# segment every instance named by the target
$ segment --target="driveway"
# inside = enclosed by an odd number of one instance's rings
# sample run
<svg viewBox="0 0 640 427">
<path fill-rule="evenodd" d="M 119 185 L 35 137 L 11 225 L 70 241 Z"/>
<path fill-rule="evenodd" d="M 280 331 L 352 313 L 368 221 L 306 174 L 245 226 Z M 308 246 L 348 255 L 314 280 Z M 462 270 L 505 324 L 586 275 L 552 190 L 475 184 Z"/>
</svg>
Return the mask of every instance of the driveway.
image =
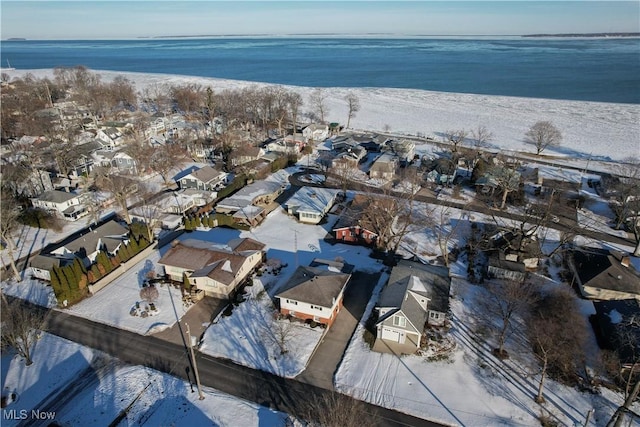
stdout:
<svg viewBox="0 0 640 427">
<path fill-rule="evenodd" d="M 326 332 L 320 343 L 316 348 L 305 370 L 297 376 L 296 380 L 329 390 L 334 390 L 333 378 L 349 342 L 365 310 L 366 306 L 379 279 L 380 273 L 374 273 L 354 272 L 344 295 L 344 305 L 330 329 Z"/>
</svg>

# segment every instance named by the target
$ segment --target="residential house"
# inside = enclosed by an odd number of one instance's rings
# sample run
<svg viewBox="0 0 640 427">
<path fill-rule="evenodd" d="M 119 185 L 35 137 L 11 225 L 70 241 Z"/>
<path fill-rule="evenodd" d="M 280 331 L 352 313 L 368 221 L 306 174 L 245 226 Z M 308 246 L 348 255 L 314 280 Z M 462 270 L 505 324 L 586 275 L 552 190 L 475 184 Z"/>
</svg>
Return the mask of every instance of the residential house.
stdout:
<svg viewBox="0 0 640 427">
<path fill-rule="evenodd" d="M 412 163 L 415 155 L 415 143 L 409 140 L 403 139 L 404 140 L 391 141 L 391 148 L 398 158 L 401 166 L 405 166 L 408 164 Z"/>
<path fill-rule="evenodd" d="M 265 218 L 268 213 L 266 208 L 283 192 L 285 185 L 278 182 L 266 180 L 261 180 L 248 185 L 244 187 L 232 195 L 216 203 L 215 210 L 219 213 L 233 216 L 235 222 L 248 225 L 252 227 L 258 225 Z"/>
<path fill-rule="evenodd" d="M 182 175 L 177 181 L 177 183 L 181 189 L 195 189 L 200 190 L 215 191 L 221 188 L 227 181 L 228 173 L 208 165 L 201 168 L 194 170 L 186 175 Z"/>
<path fill-rule="evenodd" d="M 392 270 L 388 283 L 383 290 L 377 305 L 378 315 L 376 326 L 376 341 L 373 348 L 375 351 L 408 354 L 415 353 L 420 347 L 425 325 L 434 326 L 439 326 L 444 324 L 449 307 L 450 280 L 447 267 L 427 265 L 416 262 L 401 260 Z"/>
<path fill-rule="evenodd" d="M 369 173 L 370 178 L 375 179 L 381 179 L 387 181 L 389 181 L 395 178 L 398 167 L 399 158 L 395 154 L 388 152 L 384 152 L 372 163 Z"/>
<path fill-rule="evenodd" d="M 510 190 L 514 190 L 519 187 L 521 180 L 521 176 L 520 172 L 510 168 L 499 165 L 497 165 L 488 169 L 483 176 L 476 180 L 475 185 L 480 187 L 480 191 L 484 194 L 493 194 L 498 189 L 508 188 Z"/>
<path fill-rule="evenodd" d="M 228 156 L 232 166 L 238 166 L 260 159 L 265 153 L 263 148 L 246 145 L 235 150 Z"/>
<path fill-rule="evenodd" d="M 575 282 L 584 298 L 598 300 L 611 300 L 640 299 L 640 275 L 631 262 L 629 256 L 618 251 L 610 251 L 592 248 L 573 250 L 567 260 L 574 277 Z"/>
<path fill-rule="evenodd" d="M 121 131 L 114 127 L 106 127 L 108 128 L 99 129 L 96 134 L 96 138 L 103 142 L 108 148 L 112 150 L 116 147 L 121 145 L 124 141 L 123 135 Z"/>
<path fill-rule="evenodd" d="M 88 213 L 84 205 L 82 195 L 78 194 L 55 190 L 50 190 L 43 193 L 39 196 L 31 199 L 32 204 L 34 207 L 43 209 L 54 213 L 60 217 L 74 221 Z"/>
<path fill-rule="evenodd" d="M 111 166 L 118 170 L 119 172 L 132 175 L 137 175 L 138 170 L 137 163 L 130 155 L 125 152 L 121 151 L 116 151 L 111 159 Z"/>
<path fill-rule="evenodd" d="M 31 258 L 29 265 L 33 277 L 50 282 L 51 280 L 51 272 L 54 267 L 63 267 L 73 262 L 73 258 L 65 258 L 43 254 L 38 254 Z"/>
<path fill-rule="evenodd" d="M 593 303 L 596 313 L 591 323 L 594 329 L 600 347 L 604 349 L 614 351 L 617 355 L 621 364 L 622 370 L 630 370 L 640 359 L 640 302 L 637 298 L 628 299 L 597 301 Z"/>
<path fill-rule="evenodd" d="M 339 190 L 316 187 L 301 187 L 285 204 L 286 209 L 290 215 L 297 216 L 299 221 L 304 223 L 317 224 L 321 221 L 334 204 L 339 194 Z"/>
<path fill-rule="evenodd" d="M 375 246 L 379 235 L 374 230 L 375 227 L 370 222 L 365 215 L 366 210 L 372 208 L 372 204 L 381 203 L 395 203 L 395 199 L 385 199 L 379 198 L 372 202 L 371 198 L 357 193 L 348 207 L 343 212 L 338 221 L 334 226 L 333 231 L 336 241 L 347 243 L 352 243 L 370 246 Z"/>
<path fill-rule="evenodd" d="M 488 242 L 490 246 L 486 251 L 488 255 L 487 272 L 489 277 L 523 282 L 526 278 L 527 272 L 535 272 L 538 267 L 540 254 L 541 254 L 539 243 L 535 239 L 530 236 L 522 236 L 520 232 L 507 231 L 498 233 L 494 236 Z"/>
<path fill-rule="evenodd" d="M 282 286 L 280 292 L 275 296 L 278 300 L 280 313 L 284 315 L 308 321 L 313 321 L 331 327 L 343 304 L 344 293 L 351 276 L 350 272 L 336 271 L 318 263 L 316 267 L 308 266 L 299 266 L 286 283 Z"/>
<path fill-rule="evenodd" d="M 114 256 L 122 246 L 129 242 L 128 233 L 128 229 L 115 221 L 111 220 L 95 228 L 91 228 L 86 232 L 73 240 L 65 243 L 48 252 L 54 255 L 65 258 L 79 257 L 87 267 L 95 262 L 96 257 L 101 250 L 106 251 L 109 255 Z"/>
<path fill-rule="evenodd" d="M 301 152 L 302 148 L 301 144 L 294 141 L 287 141 L 284 139 L 279 139 L 274 141 L 267 143 L 265 147 L 268 152 L 272 152 L 290 154 L 297 155 Z"/>
<path fill-rule="evenodd" d="M 248 238 L 230 240 L 226 245 L 215 245 L 210 242 L 191 239 L 179 242 L 175 242 L 157 263 L 164 267 L 166 275 L 172 280 L 182 282 L 187 279 L 191 286 L 204 292 L 208 296 L 224 299 L 228 299 L 264 260 L 264 244 Z"/>
<path fill-rule="evenodd" d="M 329 126 L 325 124 L 314 124 L 307 125 L 302 131 L 302 135 L 305 141 L 311 143 L 323 141 L 329 137 Z"/>
<path fill-rule="evenodd" d="M 451 185 L 455 180 L 457 173 L 457 164 L 451 159 L 444 157 L 428 161 L 424 159 L 422 161 L 429 171 L 425 176 L 425 180 L 439 185 Z"/>
</svg>

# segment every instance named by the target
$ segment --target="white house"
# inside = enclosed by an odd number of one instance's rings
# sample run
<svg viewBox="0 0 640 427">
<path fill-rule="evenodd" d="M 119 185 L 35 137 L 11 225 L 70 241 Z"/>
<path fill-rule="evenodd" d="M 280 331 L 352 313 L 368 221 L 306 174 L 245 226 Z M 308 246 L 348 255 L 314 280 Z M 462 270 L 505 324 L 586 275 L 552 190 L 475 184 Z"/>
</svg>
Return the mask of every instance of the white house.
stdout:
<svg viewBox="0 0 640 427">
<path fill-rule="evenodd" d="M 314 224 L 318 224 L 334 204 L 339 193 L 339 190 L 315 187 L 302 187 L 285 203 L 288 213 L 291 215 L 297 216 L 300 222 Z"/>
<path fill-rule="evenodd" d="M 204 292 L 206 296 L 227 299 L 246 279 L 263 260 L 265 245 L 249 238 L 231 240 L 224 246 L 214 244 L 210 242 L 191 239 L 174 243 L 158 262 L 165 270 L 166 275 L 172 280 L 182 282 L 186 279 L 190 285 Z"/>
<path fill-rule="evenodd" d="M 57 190 L 51 190 L 43 193 L 38 197 L 31 199 L 33 206 L 39 208 L 52 212 L 61 217 L 74 221 L 88 213 L 83 203 L 83 196 L 80 194 L 71 193 Z"/>
<path fill-rule="evenodd" d="M 123 143 L 124 139 L 122 132 L 117 129 L 118 128 L 110 127 L 109 128 L 99 129 L 96 134 L 96 138 L 103 142 L 111 149 L 113 149 Z"/>
<path fill-rule="evenodd" d="M 53 267 L 62 267 L 72 262 L 73 258 L 64 258 L 48 255 L 43 255 L 39 254 L 32 257 L 29 264 L 32 276 L 39 279 L 51 282 L 51 276 L 50 274 Z"/>
<path fill-rule="evenodd" d="M 310 124 L 302 130 L 302 134 L 306 142 L 316 142 L 323 141 L 328 138 L 330 133 L 328 125 L 324 124 Z"/>
</svg>

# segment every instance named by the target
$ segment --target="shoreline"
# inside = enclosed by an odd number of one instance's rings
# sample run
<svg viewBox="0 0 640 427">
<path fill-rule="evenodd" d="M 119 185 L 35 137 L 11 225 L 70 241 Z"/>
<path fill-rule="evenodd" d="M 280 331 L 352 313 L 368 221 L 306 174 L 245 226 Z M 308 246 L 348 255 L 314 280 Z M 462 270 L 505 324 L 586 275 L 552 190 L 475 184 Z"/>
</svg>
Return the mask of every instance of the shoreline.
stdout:
<svg viewBox="0 0 640 427">
<path fill-rule="evenodd" d="M 524 134 L 533 123 L 540 120 L 550 120 L 562 131 L 563 139 L 561 146 L 548 148 L 544 154 L 566 157 L 588 158 L 605 161 L 618 161 L 630 156 L 640 157 L 640 104 L 633 104 L 566 100 L 430 91 L 419 89 L 379 88 L 373 87 L 361 88 L 328 87 L 322 89 L 327 93 L 328 121 L 346 122 L 348 111 L 344 97 L 351 92 L 359 98 L 361 107 L 351 122 L 352 130 L 364 132 L 381 132 L 388 127 L 392 133 L 416 136 L 429 136 L 441 141 L 443 132 L 460 129 L 471 130 L 483 125 L 495 135 L 489 149 L 501 151 L 533 152 L 533 147 L 524 142 Z M 215 92 L 253 87 L 278 86 L 300 93 L 304 101 L 303 111 L 309 111 L 308 99 L 314 87 L 285 85 L 208 77 L 155 73 L 127 72 L 88 69 L 108 82 L 117 76 L 123 76 L 131 81 L 139 92 L 152 85 L 167 85 L 198 84 L 204 87 L 211 86 Z M 30 74 L 40 78 L 53 78 L 53 69 L 2 70 L 12 78 Z"/>
</svg>

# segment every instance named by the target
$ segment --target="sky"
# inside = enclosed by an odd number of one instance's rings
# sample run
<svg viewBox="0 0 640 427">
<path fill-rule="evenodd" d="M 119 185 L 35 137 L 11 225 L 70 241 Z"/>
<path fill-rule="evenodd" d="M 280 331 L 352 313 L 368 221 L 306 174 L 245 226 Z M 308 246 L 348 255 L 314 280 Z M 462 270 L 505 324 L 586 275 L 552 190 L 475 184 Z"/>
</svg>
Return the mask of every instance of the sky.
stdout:
<svg viewBox="0 0 640 427">
<path fill-rule="evenodd" d="M 1 24 L 0 37 L 48 40 L 63 39 L 128 39 L 142 37 L 171 36 L 325 34 L 382 35 L 516 35 L 542 33 L 640 32 L 640 1 L 634 1 L 452 1 L 188 1 L 167 1 L 149 0 L 127 1 L 58 1 L 2 0 L 0 4 Z"/>
</svg>

